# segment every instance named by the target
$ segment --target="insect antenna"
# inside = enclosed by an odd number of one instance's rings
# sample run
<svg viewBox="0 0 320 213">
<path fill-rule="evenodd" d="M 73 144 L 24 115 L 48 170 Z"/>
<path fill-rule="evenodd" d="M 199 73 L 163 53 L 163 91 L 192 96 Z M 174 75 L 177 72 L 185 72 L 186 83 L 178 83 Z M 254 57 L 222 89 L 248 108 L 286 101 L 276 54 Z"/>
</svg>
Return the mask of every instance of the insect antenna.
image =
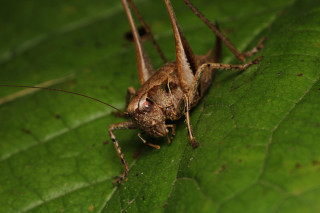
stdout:
<svg viewBox="0 0 320 213">
<path fill-rule="evenodd" d="M 69 93 L 70 94 L 81 96 L 95 101 L 99 102 L 112 108 L 126 115 L 127 115 L 127 113 L 113 106 L 98 99 L 82 94 L 74 92 L 58 89 L 49 88 L 34 86 L 28 86 L 12 85 L 0 85 L 0 87 L 15 87 L 26 88 L 41 89 L 53 91 Z"/>
</svg>

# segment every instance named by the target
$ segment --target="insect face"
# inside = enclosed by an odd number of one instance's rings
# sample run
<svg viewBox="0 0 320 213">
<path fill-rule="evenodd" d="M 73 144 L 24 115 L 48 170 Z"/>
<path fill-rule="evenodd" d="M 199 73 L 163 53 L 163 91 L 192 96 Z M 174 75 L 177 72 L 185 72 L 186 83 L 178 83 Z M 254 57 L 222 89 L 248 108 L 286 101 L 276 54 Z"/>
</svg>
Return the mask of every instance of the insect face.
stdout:
<svg viewBox="0 0 320 213">
<path fill-rule="evenodd" d="M 156 103 L 151 100 L 151 99 L 147 97 L 147 94 L 146 94 L 142 96 L 134 96 L 130 102 L 127 108 L 127 111 L 129 115 L 132 119 L 135 124 L 141 127 L 142 132 L 157 137 L 162 137 L 168 134 L 168 131 L 165 124 L 166 117 L 164 112 L 163 114 L 163 109 Z"/>
</svg>

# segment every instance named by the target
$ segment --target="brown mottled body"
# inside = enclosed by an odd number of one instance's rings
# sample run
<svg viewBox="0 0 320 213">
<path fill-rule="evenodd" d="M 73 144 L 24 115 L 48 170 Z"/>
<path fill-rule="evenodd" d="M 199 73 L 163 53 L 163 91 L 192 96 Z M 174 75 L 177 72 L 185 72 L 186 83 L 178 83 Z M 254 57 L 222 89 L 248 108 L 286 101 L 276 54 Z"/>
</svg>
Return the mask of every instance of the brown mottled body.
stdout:
<svg viewBox="0 0 320 213">
<path fill-rule="evenodd" d="M 168 136 L 171 128 L 171 135 L 175 135 L 175 125 L 167 121 L 173 121 L 185 116 L 187 125 L 189 140 L 193 147 L 199 146 L 193 135 L 190 123 L 189 114 L 189 110 L 198 103 L 210 86 L 216 70 L 219 69 L 231 69 L 244 70 L 253 64 L 257 64 L 260 58 L 258 58 L 243 65 L 238 65 L 220 64 L 221 46 L 222 41 L 231 50 L 238 59 L 244 61 L 246 56 L 250 56 L 262 47 L 262 41 L 250 51 L 245 53 L 240 53 L 223 35 L 219 30 L 218 26 L 212 24 L 191 4 L 189 0 L 183 0 L 187 5 L 212 31 L 216 33 L 216 45 L 212 54 L 202 55 L 194 55 L 176 20 L 171 4 L 170 0 L 164 0 L 170 18 L 175 39 L 176 55 L 176 61 L 167 63 L 155 71 L 142 45 L 129 8 L 128 1 L 145 28 L 147 33 L 151 35 L 151 31 L 142 18 L 131 0 L 121 0 L 128 18 L 132 32 L 136 49 L 138 72 L 141 85 L 140 89 L 136 92 L 134 88 L 128 87 L 127 104 L 127 114 L 133 121 L 129 121 L 110 125 L 109 130 L 109 134 L 115 146 L 117 152 L 125 169 L 123 174 L 115 181 L 120 184 L 125 178 L 129 171 L 129 167 L 125 160 L 113 131 L 120 129 L 140 129 L 142 133 L 150 135 L 154 137 L 167 137 L 170 144 L 172 137 Z M 165 58 L 159 47 L 152 36 L 150 36 L 158 51 L 161 58 L 166 62 Z M 160 146 L 149 143 L 141 137 L 141 132 L 137 136 L 145 143 L 159 150 Z"/>
<path fill-rule="evenodd" d="M 135 124 L 140 127 L 143 126 L 144 133 L 157 137 L 162 137 L 168 134 L 165 121 L 169 119 L 173 121 L 182 117 L 185 113 L 185 106 L 184 93 L 179 81 L 177 63 L 175 62 L 170 62 L 162 66 L 154 75 L 149 78 L 133 96 L 127 108 L 127 112 L 131 115 Z M 212 81 L 213 75 L 212 76 L 213 69 L 207 69 L 200 78 L 199 86 L 200 85 L 199 91 L 192 100 L 191 106 L 195 105 L 198 102 L 209 87 Z M 196 60 L 198 68 L 201 64 L 213 62 L 212 57 L 208 56 L 196 56 Z M 148 104 L 152 105 L 152 109 L 147 110 Z"/>
<path fill-rule="evenodd" d="M 141 86 L 137 93 L 133 87 L 129 87 L 126 100 L 127 112 L 123 112 L 109 104 L 92 97 L 77 93 L 58 89 L 47 88 L 35 86 L 0 85 L 0 87 L 20 87 L 36 89 L 42 89 L 73 94 L 94 100 L 113 108 L 128 116 L 132 120 L 115 124 L 111 124 L 108 131 L 124 169 L 123 174 L 119 176 L 116 181 L 119 185 L 125 178 L 129 171 L 129 167 L 125 159 L 118 142 L 114 134 L 114 130 L 127 129 L 139 129 L 142 131 L 138 135 L 142 142 L 159 150 L 160 146 L 148 142 L 142 137 L 142 133 L 150 135 L 154 137 L 167 137 L 170 144 L 175 133 L 175 125 L 171 123 L 185 115 L 190 144 L 195 148 L 199 145 L 196 141 L 191 128 L 189 112 L 192 107 L 194 107 L 203 96 L 210 86 L 216 70 L 221 69 L 228 69 L 245 70 L 250 66 L 258 63 L 261 57 L 242 65 L 237 65 L 223 64 L 219 63 L 221 54 L 221 46 L 223 42 L 240 61 L 245 61 L 245 58 L 251 56 L 263 47 L 263 39 L 250 51 L 243 53 L 239 52 L 225 36 L 220 31 L 218 26 L 213 24 L 207 19 L 193 6 L 189 0 L 183 0 L 186 4 L 216 35 L 216 41 L 214 50 L 206 55 L 195 55 L 190 47 L 177 22 L 170 0 L 164 0 L 170 19 L 175 40 L 176 57 L 176 61 L 168 63 L 159 46 L 152 35 L 151 30 L 142 18 L 139 12 L 131 0 L 121 0 L 131 28 L 133 39 L 136 49 L 137 63 L 139 79 Z M 147 54 L 144 50 L 139 37 L 128 3 L 129 3 L 140 21 L 159 54 L 165 64 L 157 70 L 154 69 Z M 171 129 L 171 137 L 169 133 Z"/>
</svg>

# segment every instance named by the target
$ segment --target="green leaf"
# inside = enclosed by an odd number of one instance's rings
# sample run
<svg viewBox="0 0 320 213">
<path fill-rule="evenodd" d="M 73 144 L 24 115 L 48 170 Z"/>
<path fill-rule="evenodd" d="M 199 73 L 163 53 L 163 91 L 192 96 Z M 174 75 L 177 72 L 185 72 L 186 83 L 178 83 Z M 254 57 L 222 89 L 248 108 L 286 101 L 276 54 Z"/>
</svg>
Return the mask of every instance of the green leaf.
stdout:
<svg viewBox="0 0 320 213">
<path fill-rule="evenodd" d="M 128 180 L 117 187 L 110 184 L 123 169 L 107 133 L 108 125 L 125 120 L 115 117 L 110 108 L 77 96 L 55 92 L 0 87 L 0 212 L 236 212 L 319 212 L 320 186 L 320 116 L 319 111 L 320 81 L 320 2 L 316 0 L 226 1 L 208 1 L 202 0 L 193 2 L 209 19 L 218 21 L 223 31 L 240 51 L 250 50 L 262 37 L 266 37 L 265 48 L 253 58 L 263 54 L 263 61 L 242 73 L 219 71 L 208 93 L 191 113 L 191 124 L 200 146 L 193 150 L 189 143 L 183 119 L 177 121 L 177 133 L 171 145 L 167 144 L 166 139 L 146 139 L 162 146 L 159 151 L 144 145 L 137 136 L 138 130 L 117 131 L 116 136 L 131 168 Z M 122 109 L 125 107 L 125 95 L 128 86 L 139 87 L 136 69 L 134 45 L 124 39 L 124 34 L 130 30 L 120 1 L 67 1 L 41 2 L 32 0 L 22 2 L 4 1 L 0 10 L 0 84 L 29 85 L 41 85 L 80 93 L 95 97 Z M 136 0 L 136 4 L 145 19 L 149 24 L 169 60 L 175 60 L 174 43 L 167 13 L 162 1 Z M 180 1 L 172 1 L 180 25 L 196 54 L 204 54 L 214 46 L 214 34 Z M 161 67 L 161 61 L 149 40 L 145 46 L 155 67 Z M 223 62 L 237 64 L 235 57 L 224 47 L 223 52 Z"/>
</svg>

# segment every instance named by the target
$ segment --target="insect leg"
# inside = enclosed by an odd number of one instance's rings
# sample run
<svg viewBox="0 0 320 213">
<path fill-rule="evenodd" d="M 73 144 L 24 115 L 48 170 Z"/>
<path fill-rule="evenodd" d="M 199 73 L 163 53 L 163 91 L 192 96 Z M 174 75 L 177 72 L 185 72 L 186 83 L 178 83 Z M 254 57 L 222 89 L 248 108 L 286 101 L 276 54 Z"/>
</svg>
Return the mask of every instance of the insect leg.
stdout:
<svg viewBox="0 0 320 213">
<path fill-rule="evenodd" d="M 242 71 L 245 70 L 251 66 L 255 64 L 258 64 L 259 60 L 263 57 L 261 56 L 253 60 L 248 62 L 242 65 L 232 65 L 228 64 L 214 63 L 208 63 L 204 64 L 199 67 L 200 70 L 204 69 L 205 66 L 207 66 L 207 68 L 214 69 L 234 70 L 238 70 Z"/>
<path fill-rule="evenodd" d="M 141 139 L 143 143 L 157 149 L 160 149 L 160 146 L 158 145 L 153 144 L 149 143 L 143 138 L 142 139 L 141 133 L 138 133 L 138 137 Z"/>
<path fill-rule="evenodd" d="M 232 65 L 228 64 L 212 63 L 208 63 L 201 65 L 198 69 L 196 73 L 194 82 L 192 84 L 188 93 L 188 95 L 186 94 L 184 95 L 185 107 L 185 114 L 188 132 L 189 139 L 191 144 L 195 148 L 199 145 L 196 141 L 193 135 L 190 123 L 189 111 L 191 106 L 196 103 L 199 99 L 200 98 L 195 98 L 197 94 L 199 85 L 201 81 L 201 77 L 204 72 L 209 71 L 213 69 L 224 69 L 226 70 L 231 69 L 244 70 L 254 64 L 257 64 L 261 58 L 262 57 L 258 57 L 258 58 L 243 65 Z M 201 96 L 203 95 L 202 93 Z"/>
<path fill-rule="evenodd" d="M 216 35 L 216 40 L 214 50 L 212 56 L 211 54 L 211 59 L 210 61 L 217 63 L 221 61 L 222 49 L 222 43 L 221 38 Z M 217 24 L 217 21 L 215 25 L 218 30 L 220 30 L 218 23 Z"/>
<path fill-rule="evenodd" d="M 129 171 L 129 167 L 126 161 L 116 138 L 113 132 L 114 130 L 127 129 L 135 129 L 137 128 L 133 122 L 131 121 L 126 121 L 128 122 L 123 122 L 115 124 L 111 124 L 108 131 L 111 139 L 114 145 L 118 155 L 124 168 L 124 170 L 123 174 L 119 176 L 117 180 L 115 182 L 119 184 L 122 182 L 127 175 Z"/>
<path fill-rule="evenodd" d="M 168 136 L 168 143 L 171 144 L 171 140 L 172 142 L 174 135 L 175 137 L 175 133 L 176 125 L 174 124 L 167 124 L 166 126 L 167 128 L 171 128 L 172 129 L 171 132 L 171 137 Z"/>
<path fill-rule="evenodd" d="M 262 55 L 254 60 L 242 65 L 235 65 L 216 63 L 206 63 L 200 66 L 197 71 L 196 73 L 194 82 L 192 84 L 188 93 L 189 103 L 191 106 L 195 104 L 195 103 L 199 100 L 195 98 L 197 94 L 198 90 L 198 88 L 201 82 L 201 78 L 202 74 L 211 70 L 221 69 L 228 70 L 235 69 L 233 70 L 238 70 L 242 71 L 255 64 L 257 64 L 262 57 Z M 202 95 L 204 94 L 200 94 L 200 98 Z"/>
<path fill-rule="evenodd" d="M 176 55 L 176 59 L 178 75 L 180 83 L 182 88 L 185 93 L 189 90 L 189 86 L 194 80 L 194 74 L 196 73 L 197 67 L 196 69 L 196 64 L 195 57 L 191 48 L 183 34 L 176 19 L 170 0 L 164 0 L 169 16 L 171 23 L 175 39 Z"/>
<path fill-rule="evenodd" d="M 263 48 L 264 44 L 263 46 L 263 42 L 265 41 L 265 38 L 261 38 L 257 45 L 258 46 L 256 46 L 251 50 L 244 53 L 242 54 L 246 57 L 250 57 L 254 54 L 258 52 L 259 52 L 259 50 Z"/>
<path fill-rule="evenodd" d="M 137 64 L 138 68 L 139 80 L 141 85 L 145 83 L 155 72 L 155 71 L 148 56 L 141 43 L 139 34 L 138 33 L 131 13 L 127 0 L 121 0 L 129 22 L 133 36 L 136 50 Z"/>
<path fill-rule="evenodd" d="M 189 99 L 188 95 L 185 94 L 184 96 L 185 104 L 185 114 L 187 126 L 188 133 L 189 139 L 190 142 L 194 149 L 195 148 L 199 146 L 199 145 L 198 141 L 197 143 L 194 136 L 192 130 L 190 122 L 189 109 L 190 111 L 189 103 Z"/>
<path fill-rule="evenodd" d="M 132 9 L 137 16 L 143 26 L 143 27 L 151 40 L 157 51 L 159 55 L 162 59 L 164 63 L 167 63 L 167 60 L 164 55 L 158 44 L 153 36 L 150 28 L 147 24 L 142 17 L 140 13 L 132 1 L 133 0 L 127 0 L 129 3 Z"/>
<path fill-rule="evenodd" d="M 218 27 L 217 27 L 210 22 L 189 0 L 183 0 L 188 7 L 208 26 L 226 45 L 236 57 L 240 60 L 244 62 L 245 61 L 245 57 L 251 56 L 252 54 L 257 52 L 257 51 L 263 47 L 262 42 L 264 39 L 260 41 L 256 47 L 252 50 L 245 53 L 242 53 L 237 50 L 234 46 L 221 32 Z"/>
</svg>

